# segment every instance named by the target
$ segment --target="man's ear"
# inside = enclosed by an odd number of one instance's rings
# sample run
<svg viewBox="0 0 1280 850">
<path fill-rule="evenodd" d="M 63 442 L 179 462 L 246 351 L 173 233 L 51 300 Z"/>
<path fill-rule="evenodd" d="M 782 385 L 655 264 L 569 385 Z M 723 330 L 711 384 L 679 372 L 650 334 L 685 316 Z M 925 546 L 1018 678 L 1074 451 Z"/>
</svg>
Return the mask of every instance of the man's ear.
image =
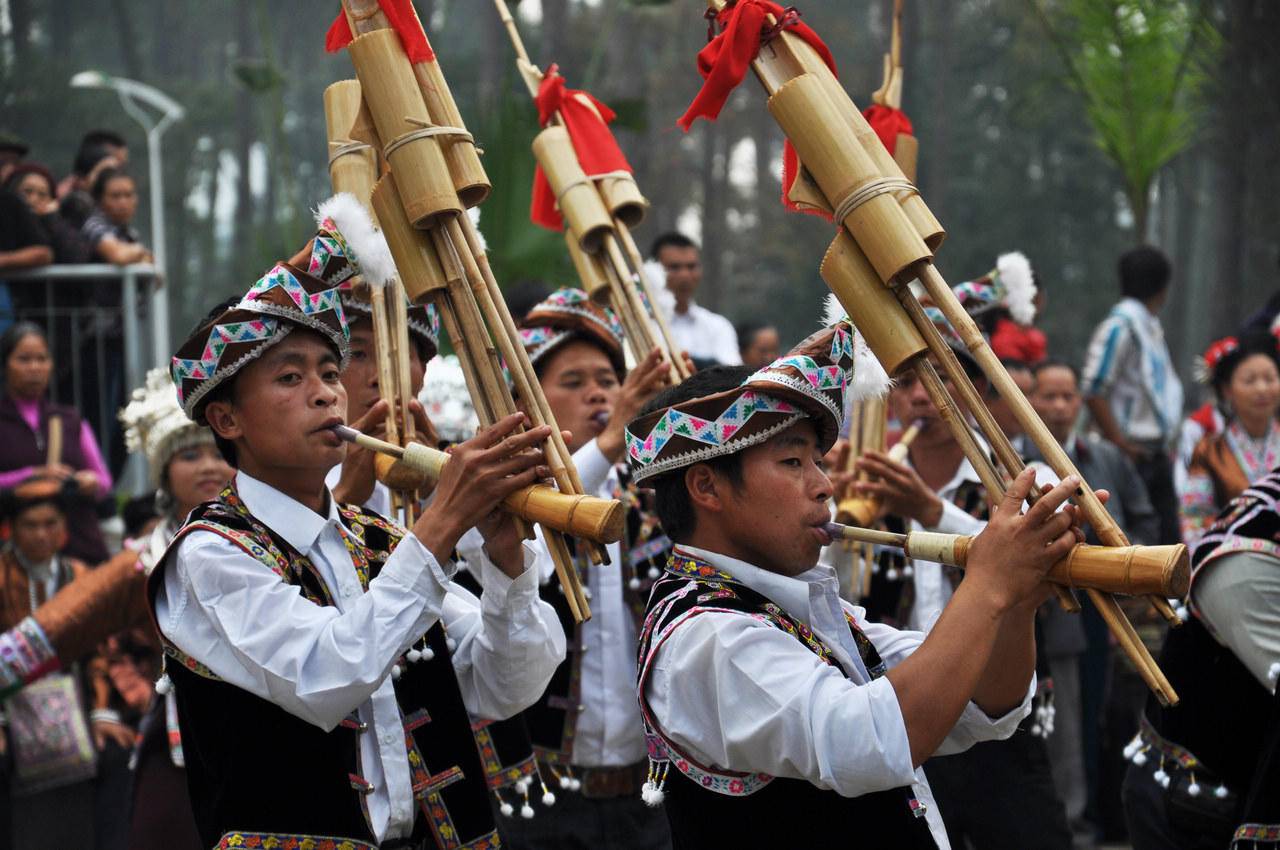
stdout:
<svg viewBox="0 0 1280 850">
<path fill-rule="evenodd" d="M 233 405 L 229 401 L 212 401 L 206 406 L 205 417 L 209 424 L 210 429 L 219 437 L 231 441 L 243 436 L 243 430 Z"/>
<path fill-rule="evenodd" d="M 692 506 L 698 508 L 715 513 L 724 509 L 719 488 L 720 483 L 715 472 L 707 464 L 699 463 L 687 468 L 684 477 L 685 483 Z"/>
</svg>

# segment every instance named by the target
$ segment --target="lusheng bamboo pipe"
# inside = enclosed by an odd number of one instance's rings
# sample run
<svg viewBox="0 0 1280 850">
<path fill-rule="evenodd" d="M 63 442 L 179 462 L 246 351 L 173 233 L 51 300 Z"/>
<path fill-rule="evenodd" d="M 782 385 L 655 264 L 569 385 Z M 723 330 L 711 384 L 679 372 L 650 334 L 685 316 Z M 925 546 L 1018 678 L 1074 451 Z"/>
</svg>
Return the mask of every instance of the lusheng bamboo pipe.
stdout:
<svg viewBox="0 0 1280 850">
<path fill-rule="evenodd" d="M 503 509 L 511 514 L 573 536 L 592 540 L 602 545 L 618 542 L 623 535 L 625 523 L 625 509 L 620 501 L 578 494 L 563 493 L 545 484 L 534 484 L 510 494 L 502 502 Z M 347 426 L 336 426 L 333 430 L 342 439 L 378 453 L 377 464 L 380 479 L 391 488 L 402 491 L 422 489 L 438 480 L 450 458 L 450 454 L 417 442 L 409 442 L 403 447 L 369 436 Z"/>
<path fill-rule="evenodd" d="M 899 185 L 900 171 L 880 146 L 869 144 L 871 130 L 827 68 L 812 61 L 812 50 L 800 38 L 784 29 L 760 48 L 751 68 L 770 96 L 769 108 L 797 149 L 807 172 L 818 184 L 827 209 L 835 209 L 832 199 L 839 201 L 841 225 L 851 234 L 884 284 L 902 283 L 918 275 L 928 287 L 927 275 L 933 273 L 931 252 L 945 234 L 926 225 L 932 217 L 913 187 Z M 1178 696 L 1113 598 L 1090 588 L 1088 594 L 1114 636 L 1157 699 L 1164 705 L 1177 704 Z M 1072 465 L 1061 463 L 1061 446 L 1039 445 L 1046 430 L 1041 422 L 1028 432 L 1057 474 L 1064 477 L 1075 471 Z M 882 201 L 881 191 L 894 191 L 909 213 L 906 222 Z M 1168 620 L 1178 622 L 1166 600 L 1153 596 L 1152 603 Z M 832 130 L 838 127 L 869 143 L 860 149 Z M 1087 518 L 1101 505 L 1088 497 L 1082 507 Z M 1003 482 L 996 480 L 994 490 L 979 466 L 989 493 L 1001 492 Z M 707 0 L 712 10 L 724 9 L 726 0 Z M 841 167 L 814 158 L 837 158 Z M 955 298 L 948 290 L 939 306 Z M 930 364 L 922 358 L 925 375 L 933 370 Z M 940 409 L 949 425 L 953 424 L 945 409 Z M 995 381 L 997 391 L 1003 391 L 1003 382 Z M 772 16 L 766 17 L 771 26 L 778 23 Z M 1081 492 L 1092 494 L 1082 483 Z M 1021 398 L 1015 389 L 1010 397 Z"/>
<path fill-rule="evenodd" d="M 876 518 L 881 505 L 881 500 L 875 497 L 851 495 L 837 503 L 837 521 L 841 523 L 852 522 L 860 526 L 870 525 Z M 921 431 L 924 424 L 920 419 L 911 424 L 889 451 L 888 456 L 894 463 L 902 463 L 907 457 L 910 446 Z"/>
<path fill-rule="evenodd" d="M 601 291 L 593 271 L 574 261 L 587 292 L 605 292 L 624 329 L 631 356 L 639 364 L 655 346 L 661 349 L 668 364 L 670 381 L 677 384 L 692 374 L 643 273 L 643 263 L 629 228 L 639 224 L 648 205 L 630 175 L 621 175 L 625 180 L 587 176 L 582 169 L 559 112 L 554 113 L 533 144 L 535 156 L 557 196 L 567 232 L 571 232 L 584 251 L 597 259 L 600 271 L 606 272 L 607 289 Z M 517 68 L 531 97 L 536 100 L 544 74 L 532 63 L 506 1 L 494 0 L 496 9 L 517 55 Z M 655 340 L 650 328 L 651 321 L 660 334 Z"/>
<path fill-rule="evenodd" d="M 1169 597 L 1183 597 L 1189 589 L 1190 577 L 1189 556 L 1185 545 L 1111 547 L 1077 544 L 1069 554 L 1049 568 L 1048 579 L 1057 584 L 1125 595 L 1143 595 L 1158 594 Z M 964 568 L 974 538 L 970 536 L 927 532 L 892 533 L 833 522 L 827 525 L 828 534 L 842 539 L 899 549 L 908 557 Z"/>
</svg>

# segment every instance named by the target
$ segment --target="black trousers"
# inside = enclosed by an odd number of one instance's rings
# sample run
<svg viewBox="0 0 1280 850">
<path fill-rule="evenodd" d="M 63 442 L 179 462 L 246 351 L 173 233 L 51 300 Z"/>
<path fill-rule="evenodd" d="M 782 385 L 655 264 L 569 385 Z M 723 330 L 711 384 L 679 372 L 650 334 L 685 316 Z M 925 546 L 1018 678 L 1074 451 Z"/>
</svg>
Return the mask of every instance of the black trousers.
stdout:
<svg viewBox="0 0 1280 850">
<path fill-rule="evenodd" d="M 1159 520 L 1159 539 L 1152 544 L 1169 545 L 1183 542 L 1179 522 L 1179 502 L 1175 487 L 1173 463 L 1169 453 L 1160 446 L 1149 448 L 1147 454 L 1135 464 Z"/>
<path fill-rule="evenodd" d="M 1130 841 L 1135 850 L 1222 850 L 1230 844 L 1235 825 L 1231 818 L 1207 816 L 1177 804 L 1172 794 L 1155 782 L 1153 767 L 1149 763 L 1143 766 L 1130 765 L 1124 780 L 1122 796 Z M 1206 794 L 1202 794 L 1201 804 L 1212 805 L 1212 799 Z"/>
<path fill-rule="evenodd" d="M 1041 738 L 1020 730 L 1007 740 L 980 743 L 960 754 L 933 758 L 924 763 L 925 772 L 940 810 L 953 850 L 1028 850 L 1071 850 L 1072 840 L 1063 805 L 1055 790 L 1045 744 Z"/>
<path fill-rule="evenodd" d="M 588 799 L 577 793 L 556 788 L 556 803 L 548 808 L 534 801 L 535 817 L 525 820 L 517 814 L 513 817 L 497 814 L 499 832 L 504 846 L 513 850 L 671 850 L 671 839 L 667 820 L 663 807 L 650 807 L 641 800 L 638 794 L 605 799 Z"/>
</svg>

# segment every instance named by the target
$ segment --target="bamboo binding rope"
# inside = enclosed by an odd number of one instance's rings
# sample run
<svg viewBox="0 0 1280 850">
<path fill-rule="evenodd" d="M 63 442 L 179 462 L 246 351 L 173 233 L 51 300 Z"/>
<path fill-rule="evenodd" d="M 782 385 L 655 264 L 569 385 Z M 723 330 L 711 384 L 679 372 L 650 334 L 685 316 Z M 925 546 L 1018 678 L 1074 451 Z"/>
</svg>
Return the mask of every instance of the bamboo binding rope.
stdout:
<svg viewBox="0 0 1280 850">
<path fill-rule="evenodd" d="M 853 246 L 887 287 L 919 278 L 932 298 L 967 343 L 967 325 L 973 324 L 932 264 L 932 252 L 946 235 L 914 188 L 910 185 L 833 75 L 808 44 L 783 28 L 761 48 L 751 67 L 769 95 L 769 109 L 795 147 L 803 166 L 827 201 L 844 233 L 852 236 Z M 1006 396 L 1021 425 L 1059 477 L 1079 474 L 987 346 L 970 350 L 1001 396 Z M 1089 588 L 1088 595 L 1146 683 L 1164 705 L 1176 704 L 1178 697 L 1113 598 Z M 1123 537 L 1090 488 L 1081 484 L 1076 502 L 1106 545 L 1122 545 Z M 1170 622 L 1178 622 L 1166 601 L 1154 596 L 1153 603 Z M 981 468 L 977 469 L 990 493 L 1003 492 L 1002 480 L 989 484 Z M 724 0 L 708 0 L 708 5 L 718 10 L 725 6 Z M 1003 465 L 1008 460 L 1001 445 L 996 452 Z M 909 319 L 918 323 L 920 313 L 913 312 Z M 951 421 L 944 407 L 939 408 L 945 419 Z"/>
<path fill-rule="evenodd" d="M 1069 554 L 1049 568 L 1048 580 L 1058 584 L 1126 595 L 1149 595 L 1182 596 L 1188 591 L 1190 580 L 1190 565 L 1186 547 L 1177 545 L 1111 547 L 1077 543 Z M 899 549 L 909 557 L 964 568 L 974 538 L 970 536 L 929 532 L 893 533 L 830 522 L 826 528 L 831 537 Z"/>
<path fill-rule="evenodd" d="M 625 511 L 621 502 L 597 497 L 564 493 L 544 484 L 534 484 L 513 493 L 501 502 L 504 510 L 532 522 L 536 522 L 570 535 L 592 540 L 602 545 L 617 542 L 622 538 L 625 522 Z M 341 439 L 378 453 L 377 462 L 384 476 L 406 490 L 421 488 L 437 481 L 450 459 L 450 454 L 416 442 L 408 442 L 401 446 L 372 437 L 346 426 L 338 426 L 333 429 Z"/>
<path fill-rule="evenodd" d="M 590 176 L 584 172 L 561 116 L 557 111 L 533 142 L 533 152 L 552 189 L 568 232 L 584 254 L 597 260 L 596 267 L 587 266 L 569 249 L 584 289 L 599 302 L 610 305 L 623 327 L 627 346 L 634 362 L 641 362 L 657 346 L 668 363 L 670 381 L 677 384 L 689 376 L 689 370 L 643 272 L 643 263 L 630 230 L 641 222 L 648 205 L 630 173 L 623 171 Z M 493 0 L 517 56 L 517 67 L 531 96 L 536 99 L 544 74 L 532 63 L 505 0 Z"/>
<path fill-rule="evenodd" d="M 478 234 L 462 210 L 473 198 L 460 198 L 455 190 L 477 177 L 452 170 L 457 157 L 433 156 L 429 149 L 443 145 L 464 151 L 475 146 L 452 101 L 438 61 L 411 63 L 376 0 L 343 0 L 343 8 L 355 37 L 348 48 L 363 88 L 364 106 L 371 118 L 366 137 L 377 136 L 391 170 L 374 187 L 372 201 L 388 239 L 388 244 L 413 300 L 435 303 L 459 359 L 481 423 L 489 424 L 517 410 L 513 394 L 518 394 L 533 425 L 549 424 L 552 433 L 544 447 L 547 461 L 561 494 L 584 495 L 569 453 L 481 250 Z M 561 533 L 548 526 L 545 539 L 572 614 L 578 622 L 590 617 L 590 610 L 575 561 Z M 608 558 L 603 547 L 590 540 L 584 540 L 585 555 L 599 564 Z M 426 200 L 420 196 L 420 186 L 431 185 L 436 194 Z M 509 368 L 514 390 L 507 386 L 503 363 Z M 430 176 L 411 172 L 424 168 L 435 171 Z M 424 276 L 405 275 L 406 265 Z M 404 152 L 417 149 L 416 160 Z"/>
</svg>

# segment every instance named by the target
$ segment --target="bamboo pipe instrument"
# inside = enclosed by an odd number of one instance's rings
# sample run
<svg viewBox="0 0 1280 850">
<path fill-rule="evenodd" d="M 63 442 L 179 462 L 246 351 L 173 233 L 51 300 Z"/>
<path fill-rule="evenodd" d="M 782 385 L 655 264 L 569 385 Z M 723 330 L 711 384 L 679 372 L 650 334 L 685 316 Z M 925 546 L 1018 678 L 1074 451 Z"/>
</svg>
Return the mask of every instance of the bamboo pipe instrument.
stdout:
<svg viewBox="0 0 1280 850">
<path fill-rule="evenodd" d="M 397 265 L 414 267 L 420 274 L 407 282 L 415 300 L 434 302 L 459 357 L 480 418 L 488 424 L 516 409 L 499 357 L 500 350 L 533 424 L 549 424 L 552 433 L 545 446 L 548 463 L 563 493 L 582 493 L 575 468 L 521 344 L 517 343 L 509 313 L 476 245 L 478 238 L 462 209 L 480 201 L 479 193 L 488 191 L 487 179 L 473 155 L 475 147 L 455 107 L 437 60 L 411 63 L 376 0 L 343 0 L 343 10 L 355 38 L 347 48 L 362 83 L 368 121 L 361 125 L 362 138 L 381 149 L 390 169 L 375 188 L 374 200 Z M 578 623 L 591 616 L 577 567 L 560 532 L 548 527 L 545 539 L 573 617 Z M 585 539 L 585 553 L 596 563 L 608 560 L 604 547 Z"/>
<path fill-rule="evenodd" d="M 671 383 L 679 383 L 691 374 L 666 320 L 643 273 L 643 263 L 627 222 L 602 195 L 597 217 L 601 231 L 597 249 L 589 250 L 588 240 L 572 226 L 568 199 L 562 196 L 562 209 L 565 213 L 565 227 L 582 241 L 582 249 L 595 256 L 606 273 L 608 298 L 624 329 L 633 359 L 638 363 L 655 347 L 660 348 L 668 364 Z M 562 163 L 573 168 L 573 175 L 563 182 L 571 189 L 589 186 L 601 195 L 603 183 L 588 177 L 577 163 L 577 154 L 568 138 L 549 137 L 544 131 L 534 145 L 535 154 L 550 180 L 553 176 L 553 157 L 558 151 L 574 161 Z M 517 68 L 532 98 L 536 99 L 544 74 L 531 60 L 506 1 L 494 0 L 495 6 L 517 56 Z M 564 127 L 563 118 L 556 111 L 547 126 Z M 659 331 L 656 339 L 650 331 L 651 324 Z M 584 278 L 585 289 L 593 290 Z M 640 223 L 637 215 L 633 223 Z"/>
<path fill-rule="evenodd" d="M 545 484 L 534 484 L 516 491 L 503 500 L 502 507 L 508 513 L 573 536 L 588 539 L 603 545 L 620 541 L 625 527 L 625 511 L 621 501 L 561 492 Z M 343 440 L 378 453 L 379 472 L 385 483 L 399 490 L 417 490 L 438 480 L 451 456 L 445 452 L 413 441 L 402 447 L 364 434 L 347 426 L 334 426 L 333 431 Z"/>
<path fill-rule="evenodd" d="M 750 66 L 770 96 L 770 110 L 794 145 L 807 173 L 856 247 L 887 287 L 918 277 L 965 341 L 969 339 L 963 310 L 932 265 L 932 252 L 946 235 L 883 147 L 874 141 L 874 133 L 812 47 L 785 28 L 760 49 Z M 1177 704 L 1177 695 L 1113 598 L 1089 588 L 1088 596 L 1161 704 Z M 1018 419 L 1057 475 L 1079 474 L 1008 377 L 988 348 L 973 352 L 980 366 L 1004 377 L 991 377 L 997 392 L 1008 393 Z M 1124 539 L 1090 489 L 1082 484 L 1079 495 L 1081 508 L 1088 522 L 1096 519 L 1101 538 L 1110 546 Z M 1171 623 L 1178 621 L 1165 600 L 1153 596 L 1153 604 Z M 722 10 L 725 0 L 707 0 L 711 9 Z M 1002 492 L 1001 481 L 994 490 L 984 477 L 984 483 L 992 493 Z"/>
<path fill-rule="evenodd" d="M 881 500 L 874 497 L 851 495 L 837 503 L 837 521 L 841 523 L 853 522 L 860 526 L 867 526 L 875 520 L 880 508 Z M 925 422 L 918 420 L 912 423 L 888 452 L 888 457 L 896 463 L 901 463 L 906 459 L 911 444 L 923 429 Z"/>
<path fill-rule="evenodd" d="M 1058 584 L 1126 595 L 1158 594 L 1169 597 L 1180 597 L 1186 594 L 1190 581 L 1189 556 L 1185 545 L 1113 547 L 1077 544 L 1069 554 L 1049 568 L 1048 580 Z M 825 527 L 831 537 L 899 549 L 908 557 L 964 568 L 973 536 L 925 532 L 893 533 L 831 522 Z"/>
</svg>

